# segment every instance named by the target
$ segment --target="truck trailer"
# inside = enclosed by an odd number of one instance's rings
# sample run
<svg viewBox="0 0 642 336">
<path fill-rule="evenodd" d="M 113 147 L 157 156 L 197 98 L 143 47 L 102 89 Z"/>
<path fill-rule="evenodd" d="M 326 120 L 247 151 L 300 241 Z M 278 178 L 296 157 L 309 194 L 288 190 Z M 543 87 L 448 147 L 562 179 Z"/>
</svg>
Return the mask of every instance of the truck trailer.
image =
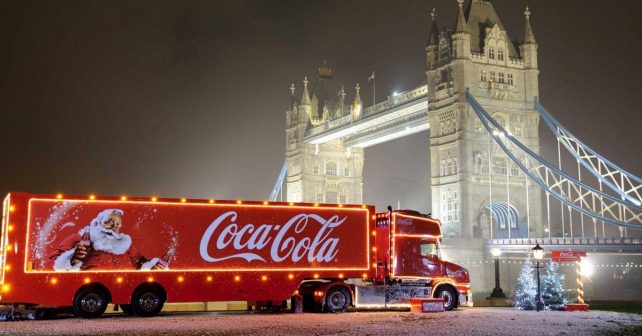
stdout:
<svg viewBox="0 0 642 336">
<path fill-rule="evenodd" d="M 69 306 L 78 317 L 92 318 L 101 316 L 110 302 L 125 313 L 141 316 L 155 316 L 161 311 L 165 302 L 198 302 L 242 300 L 256 306 L 281 306 L 293 297 L 301 302 L 307 311 L 343 312 L 350 307 L 385 308 L 410 306 L 410 300 L 418 298 L 443 298 L 446 310 L 473 303 L 468 271 L 461 266 L 442 260 L 440 254 L 441 222 L 415 211 L 403 210 L 376 213 L 373 206 L 363 205 L 157 198 L 48 195 L 11 192 L 3 200 L 0 245 L 0 304 L 29 307 L 39 315 Z"/>
</svg>

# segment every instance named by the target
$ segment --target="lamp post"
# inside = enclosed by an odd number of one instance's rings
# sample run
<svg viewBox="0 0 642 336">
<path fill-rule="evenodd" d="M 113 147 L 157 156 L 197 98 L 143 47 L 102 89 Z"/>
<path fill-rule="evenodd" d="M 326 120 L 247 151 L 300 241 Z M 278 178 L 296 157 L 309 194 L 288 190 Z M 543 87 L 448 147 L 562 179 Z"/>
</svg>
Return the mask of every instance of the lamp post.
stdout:
<svg viewBox="0 0 642 336">
<path fill-rule="evenodd" d="M 505 293 L 504 295 L 503 291 L 500 286 L 499 260 L 499 256 L 500 256 L 502 252 L 500 248 L 498 247 L 494 247 L 491 249 L 491 253 L 494 257 L 495 271 L 495 287 L 492 292 L 490 296 L 492 298 L 506 298 Z"/>
<path fill-rule="evenodd" d="M 536 245 L 533 249 L 532 248 L 534 258 L 537 260 L 536 266 L 537 272 L 537 288 L 536 307 L 536 311 L 540 311 L 544 309 L 544 304 L 542 301 L 540 285 L 540 267 L 541 269 L 540 262 L 541 261 L 544 255 L 544 249 L 537 244 Z"/>
</svg>

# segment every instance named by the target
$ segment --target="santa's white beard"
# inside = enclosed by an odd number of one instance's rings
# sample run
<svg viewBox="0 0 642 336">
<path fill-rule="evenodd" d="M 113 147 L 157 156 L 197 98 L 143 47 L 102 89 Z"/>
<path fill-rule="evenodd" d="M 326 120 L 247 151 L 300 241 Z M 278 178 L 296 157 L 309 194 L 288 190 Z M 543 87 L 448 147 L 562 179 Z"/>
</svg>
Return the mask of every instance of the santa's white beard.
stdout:
<svg viewBox="0 0 642 336">
<path fill-rule="evenodd" d="M 119 233 L 97 226 L 90 226 L 90 239 L 95 249 L 119 255 L 124 254 L 131 246 L 131 237 L 125 234 Z"/>
</svg>

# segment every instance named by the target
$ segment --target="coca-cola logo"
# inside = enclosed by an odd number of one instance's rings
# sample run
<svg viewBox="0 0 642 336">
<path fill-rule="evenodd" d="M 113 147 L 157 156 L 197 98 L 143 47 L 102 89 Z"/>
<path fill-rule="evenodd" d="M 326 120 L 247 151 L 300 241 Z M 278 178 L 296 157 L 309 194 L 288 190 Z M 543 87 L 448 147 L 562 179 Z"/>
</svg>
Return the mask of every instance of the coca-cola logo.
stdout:
<svg viewBox="0 0 642 336">
<path fill-rule="evenodd" d="M 269 248 L 271 259 L 275 262 L 279 263 L 287 259 L 297 262 L 305 258 L 308 262 L 330 262 L 337 256 L 339 239 L 331 236 L 332 231 L 345 222 L 347 217 L 340 219 L 336 214 L 327 219 L 315 214 L 299 214 L 293 217 L 284 224 L 240 224 L 236 223 L 238 215 L 235 211 L 230 211 L 221 215 L 212 222 L 205 231 L 200 243 L 200 255 L 206 262 L 218 262 L 230 259 L 241 258 L 249 262 L 257 260 L 268 262 L 257 253 L 265 248 Z M 317 225 L 315 237 L 300 235 L 310 225 Z M 217 251 L 224 251 L 223 255 L 219 256 L 210 254 L 209 246 L 213 243 Z M 230 255 L 230 248 L 239 252 Z"/>
<path fill-rule="evenodd" d="M 399 225 L 404 225 L 408 226 L 413 225 L 412 219 L 404 218 L 397 218 L 396 220 L 396 224 Z"/>
</svg>

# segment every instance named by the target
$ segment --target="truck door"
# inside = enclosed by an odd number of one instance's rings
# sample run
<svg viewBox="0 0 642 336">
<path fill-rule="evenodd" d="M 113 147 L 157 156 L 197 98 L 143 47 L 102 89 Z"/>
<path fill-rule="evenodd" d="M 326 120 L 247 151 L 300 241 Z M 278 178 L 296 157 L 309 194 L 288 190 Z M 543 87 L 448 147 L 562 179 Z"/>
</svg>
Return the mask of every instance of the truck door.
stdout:
<svg viewBox="0 0 642 336">
<path fill-rule="evenodd" d="M 437 243 L 433 241 L 427 241 L 420 238 L 412 237 L 398 237 L 395 241 L 394 272 L 394 276 L 423 277 L 439 276 L 443 275 L 442 262 L 439 256 L 439 252 Z"/>
</svg>

